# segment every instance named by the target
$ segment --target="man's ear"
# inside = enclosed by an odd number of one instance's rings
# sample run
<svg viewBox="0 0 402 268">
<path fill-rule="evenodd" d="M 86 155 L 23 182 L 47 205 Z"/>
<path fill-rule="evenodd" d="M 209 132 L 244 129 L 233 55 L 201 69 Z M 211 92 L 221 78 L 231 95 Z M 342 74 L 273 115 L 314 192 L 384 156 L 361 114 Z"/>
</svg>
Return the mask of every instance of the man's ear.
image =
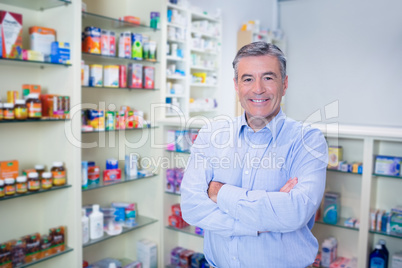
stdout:
<svg viewBox="0 0 402 268">
<path fill-rule="evenodd" d="M 282 96 L 285 96 L 288 86 L 288 76 L 286 76 L 284 81 L 283 84 L 283 91 Z"/>
<path fill-rule="evenodd" d="M 236 90 L 237 94 L 239 94 L 238 84 L 236 80 L 236 78 L 233 78 L 235 90 Z"/>
</svg>

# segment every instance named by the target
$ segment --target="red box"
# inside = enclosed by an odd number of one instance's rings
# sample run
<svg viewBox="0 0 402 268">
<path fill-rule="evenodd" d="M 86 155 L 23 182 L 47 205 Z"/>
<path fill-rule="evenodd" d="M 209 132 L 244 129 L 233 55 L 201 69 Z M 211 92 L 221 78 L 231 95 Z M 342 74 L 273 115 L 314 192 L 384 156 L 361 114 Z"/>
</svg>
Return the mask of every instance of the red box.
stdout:
<svg viewBox="0 0 402 268">
<path fill-rule="evenodd" d="M 153 67 L 148 66 L 144 66 L 143 69 L 143 87 L 149 89 L 154 89 L 155 73 L 155 68 Z"/>
<path fill-rule="evenodd" d="M 172 214 L 177 216 L 182 217 L 182 214 L 180 204 L 176 203 L 178 204 L 175 204 L 171 206 Z"/>
<path fill-rule="evenodd" d="M 142 81 L 143 75 L 143 67 L 141 64 L 137 64 L 131 63 L 128 66 L 128 76 L 127 74 L 128 80 L 128 87 L 131 88 L 142 88 L 143 86 L 143 79 Z"/>
<path fill-rule="evenodd" d="M 176 228 L 181 229 L 187 226 L 183 219 L 181 217 L 174 215 L 170 215 L 168 219 L 169 225 Z"/>
<path fill-rule="evenodd" d="M 108 170 L 104 170 L 103 173 L 103 181 L 105 182 L 116 181 L 121 180 L 121 169 L 112 169 Z"/>
<path fill-rule="evenodd" d="M 125 65 L 119 65 L 119 87 L 122 88 L 126 88 L 127 86 L 127 69 Z"/>
<path fill-rule="evenodd" d="M 23 17 L 21 14 L 0 10 L 0 33 L 2 41 L 2 53 L 0 53 L 4 59 L 5 58 L 22 59 L 22 45 Z"/>
<path fill-rule="evenodd" d="M 191 268 L 191 258 L 194 253 L 194 251 L 186 249 L 180 252 L 180 267 L 183 268 Z"/>
<path fill-rule="evenodd" d="M 138 25 L 140 24 L 140 19 L 139 17 L 131 16 L 123 16 L 125 17 L 120 17 L 119 20 L 124 21 L 135 24 L 139 24 Z"/>
</svg>

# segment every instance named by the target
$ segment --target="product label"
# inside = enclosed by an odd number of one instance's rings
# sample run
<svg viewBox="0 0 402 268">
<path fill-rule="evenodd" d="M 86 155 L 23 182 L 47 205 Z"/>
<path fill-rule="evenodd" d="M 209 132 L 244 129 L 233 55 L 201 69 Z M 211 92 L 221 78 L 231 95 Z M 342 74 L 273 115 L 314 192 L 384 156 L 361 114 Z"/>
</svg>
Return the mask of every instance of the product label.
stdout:
<svg viewBox="0 0 402 268">
<path fill-rule="evenodd" d="M 52 180 L 50 179 L 42 179 L 42 188 L 44 189 L 48 189 L 52 187 Z"/>
<path fill-rule="evenodd" d="M 2 120 L 4 116 L 3 114 L 3 110 L 4 109 L 0 108 L 0 120 Z"/>
<path fill-rule="evenodd" d="M 53 184 L 57 186 L 62 185 L 64 185 L 66 182 L 66 172 L 64 171 L 52 171 L 53 179 Z"/>
<path fill-rule="evenodd" d="M 370 267 L 373 268 L 381 268 L 385 267 L 385 263 L 383 259 L 378 257 L 375 257 L 370 260 Z"/>
<path fill-rule="evenodd" d="M 4 119 L 11 120 L 13 120 L 15 118 L 14 115 L 14 110 L 4 110 L 4 114 L 3 115 Z"/>
<path fill-rule="evenodd" d="M 39 180 L 32 180 L 28 181 L 28 189 L 31 190 L 39 190 L 40 186 L 40 184 Z"/>
<path fill-rule="evenodd" d="M 16 185 L 16 189 L 17 193 L 25 193 L 27 190 L 27 184 L 25 183 L 19 183 Z"/>
<path fill-rule="evenodd" d="M 8 185 L 6 186 L 5 187 L 5 194 L 8 195 L 14 195 L 15 193 L 15 185 Z"/>
<path fill-rule="evenodd" d="M 7 12 L 2 22 L 2 30 L 4 39 L 3 42 L 3 46 L 4 44 L 3 50 L 5 50 L 5 55 L 2 56 L 14 58 L 16 57 L 18 53 L 17 49 L 19 44 L 22 40 L 20 35 L 22 28 L 22 24 L 12 15 L 8 12 Z"/>
<path fill-rule="evenodd" d="M 40 118 L 42 116 L 41 109 L 42 111 L 41 103 L 29 103 L 27 104 L 28 112 L 28 117 L 33 118 Z"/>
<path fill-rule="evenodd" d="M 20 107 L 15 109 L 15 118 L 18 119 L 27 119 L 28 115 L 28 113 L 27 108 L 24 108 Z"/>
<path fill-rule="evenodd" d="M 5 195 L 4 188 L 5 187 L 0 187 L 0 197 L 3 197 Z"/>
</svg>

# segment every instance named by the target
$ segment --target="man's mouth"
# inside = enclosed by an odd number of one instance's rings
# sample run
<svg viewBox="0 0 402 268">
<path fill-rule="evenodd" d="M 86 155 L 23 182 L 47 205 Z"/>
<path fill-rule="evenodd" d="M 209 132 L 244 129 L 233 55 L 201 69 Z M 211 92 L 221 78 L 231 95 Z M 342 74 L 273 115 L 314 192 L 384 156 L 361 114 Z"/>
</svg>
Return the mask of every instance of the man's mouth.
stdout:
<svg viewBox="0 0 402 268">
<path fill-rule="evenodd" d="M 262 103 L 267 101 L 270 99 L 249 99 L 253 102 L 258 103 Z"/>
</svg>

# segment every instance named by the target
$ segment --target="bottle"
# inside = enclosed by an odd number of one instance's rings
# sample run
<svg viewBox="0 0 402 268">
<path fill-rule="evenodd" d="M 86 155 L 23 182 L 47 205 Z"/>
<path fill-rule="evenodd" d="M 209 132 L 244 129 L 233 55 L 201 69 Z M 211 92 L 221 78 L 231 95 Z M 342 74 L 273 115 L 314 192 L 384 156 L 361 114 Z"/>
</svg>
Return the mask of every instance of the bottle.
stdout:
<svg viewBox="0 0 402 268">
<path fill-rule="evenodd" d="M 99 205 L 94 203 L 92 212 L 89 217 L 90 233 L 90 239 L 97 239 L 103 236 L 103 213 L 99 211 Z"/>
<path fill-rule="evenodd" d="M 27 177 L 25 176 L 18 176 L 16 179 L 16 190 L 17 194 L 22 194 L 27 192 Z"/>
<path fill-rule="evenodd" d="M 382 246 L 379 244 L 378 243 L 375 247 L 375 249 L 370 253 L 369 262 L 369 268 L 386 268 L 386 258 L 382 250 Z"/>
<path fill-rule="evenodd" d="M 40 188 L 40 184 L 39 177 L 37 172 L 31 172 L 29 173 L 28 174 L 28 190 L 31 191 L 38 191 Z"/>
<path fill-rule="evenodd" d="M 5 194 L 6 196 L 13 195 L 14 195 L 16 190 L 15 189 L 15 179 L 13 178 L 6 178 L 4 181 L 5 185 L 5 189 L 4 192 L 5 190 Z"/>
<path fill-rule="evenodd" d="M 3 106 L 3 119 L 6 120 L 13 120 L 15 119 L 14 112 L 14 104 L 12 103 L 4 103 Z"/>
<path fill-rule="evenodd" d="M 2 180 L 0 180 L 0 198 L 5 196 L 4 187 L 4 181 Z"/>
<path fill-rule="evenodd" d="M 378 243 L 379 244 L 381 245 L 382 249 L 383 252 L 386 258 L 386 260 L 385 267 L 388 267 L 389 257 L 389 252 L 387 248 L 386 247 L 386 241 L 382 239 L 380 239 Z"/>
<path fill-rule="evenodd" d="M 34 166 L 35 169 L 39 176 L 40 181 L 42 178 L 42 173 L 46 172 L 45 171 L 45 166 L 41 164 L 38 164 Z"/>
<path fill-rule="evenodd" d="M 0 99 L 0 121 L 4 120 L 3 119 L 3 102 L 2 104 Z"/>
<path fill-rule="evenodd" d="M 84 244 L 88 242 L 89 242 L 89 220 L 87 216 L 86 217 L 86 213 L 85 209 L 82 209 L 82 219 L 81 217 L 82 223 L 82 230 L 83 234 L 82 239 L 82 243 Z"/>
<path fill-rule="evenodd" d="M 51 170 L 53 178 L 53 185 L 58 186 L 60 186 L 66 184 L 66 172 L 63 166 L 63 163 L 61 162 L 53 162 L 53 164 Z"/>
<path fill-rule="evenodd" d="M 15 119 L 18 120 L 25 120 L 28 118 L 28 114 L 27 107 L 25 101 L 26 100 L 18 99 L 17 99 L 15 103 L 14 109 Z"/>
<path fill-rule="evenodd" d="M 27 96 L 27 98 L 26 103 L 28 111 L 28 118 L 31 119 L 40 119 L 42 116 L 42 104 L 39 98 L 39 94 L 33 93 L 32 93 Z"/>
<path fill-rule="evenodd" d="M 41 185 L 42 189 L 48 189 L 52 188 L 53 185 L 52 174 L 51 172 L 43 172 L 41 178 Z"/>
<path fill-rule="evenodd" d="M 329 239 L 325 239 L 323 243 L 322 244 L 321 263 L 321 266 L 324 267 L 330 267 L 330 265 L 333 260 L 332 261 L 333 251 L 333 242 Z"/>
</svg>

